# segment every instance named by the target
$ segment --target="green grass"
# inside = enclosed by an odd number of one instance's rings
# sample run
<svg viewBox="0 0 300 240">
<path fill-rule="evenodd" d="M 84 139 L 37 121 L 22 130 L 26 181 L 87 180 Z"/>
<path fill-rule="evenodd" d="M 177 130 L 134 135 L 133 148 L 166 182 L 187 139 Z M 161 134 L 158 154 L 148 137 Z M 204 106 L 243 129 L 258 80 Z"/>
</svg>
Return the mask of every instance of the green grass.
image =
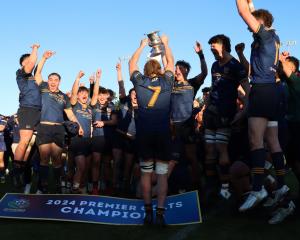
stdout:
<svg viewBox="0 0 300 240">
<path fill-rule="evenodd" d="M 125 226 L 111 226 L 80 223 L 57 222 L 47 221 L 15 220 L 0 219 L 0 225 L 1 239 L 7 239 L 11 240 L 18 239 L 37 239 L 48 240 L 52 239 L 57 240 L 62 239 L 66 240 L 73 239 L 113 239 L 147 240 L 162 239 L 197 239 L 210 240 L 210 239 L 233 240 L 248 240 L 270 239 L 274 240 L 281 239 L 287 240 L 300 238 L 300 220 L 294 215 L 281 224 L 273 226 L 267 224 L 268 217 L 263 209 L 258 209 L 246 214 L 241 214 L 237 213 L 236 208 L 231 205 L 233 203 L 219 202 L 218 207 L 208 212 L 204 217 L 204 222 L 201 224 L 178 227 L 168 227 L 165 229 L 161 229 L 138 226 L 133 227 Z M 287 179 L 290 186 L 293 185 L 292 192 L 294 195 L 297 190 L 294 175 L 290 174 Z M 12 187 L 8 184 L 0 185 L 0 196 L 2 197 Z"/>
</svg>

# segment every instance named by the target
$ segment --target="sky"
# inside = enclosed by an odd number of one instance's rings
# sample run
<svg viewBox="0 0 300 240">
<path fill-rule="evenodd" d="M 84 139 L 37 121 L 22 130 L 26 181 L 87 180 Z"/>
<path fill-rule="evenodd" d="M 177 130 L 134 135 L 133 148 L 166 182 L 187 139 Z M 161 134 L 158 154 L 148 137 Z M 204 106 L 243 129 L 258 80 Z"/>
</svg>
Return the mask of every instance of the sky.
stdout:
<svg viewBox="0 0 300 240">
<path fill-rule="evenodd" d="M 17 111 L 19 91 L 16 82 L 16 71 L 19 67 L 19 57 L 24 53 L 30 52 L 30 46 L 34 43 L 40 43 L 39 59 L 46 50 L 56 51 L 56 55 L 46 63 L 43 72 L 44 80 L 52 72 L 58 72 L 62 77 L 60 88 L 63 92 L 70 90 L 77 74 L 82 69 L 86 74 L 82 81 L 88 87 L 88 77 L 100 67 L 103 72 L 100 85 L 118 91 L 117 76 L 115 68 L 118 58 L 122 58 L 122 70 L 127 91 L 132 87 L 128 74 L 128 56 L 131 56 L 138 46 L 145 33 L 157 30 L 169 36 L 169 43 L 176 60 L 186 60 L 193 66 L 189 77 L 193 77 L 200 72 L 199 60 L 193 49 L 196 40 L 202 43 L 209 70 L 214 60 L 207 41 L 216 34 L 224 34 L 230 37 L 233 51 L 231 55 L 235 56 L 234 47 L 237 43 L 242 42 L 246 44 L 245 55 L 249 57 L 252 37 L 243 21 L 238 14 L 234 0 L 194 0 L 176 1 L 166 0 L 162 1 L 156 0 L 147 1 L 127 0 L 104 1 L 100 0 L 74 0 L 70 1 L 64 0 L 23 0 L 0 1 L 1 14 L 0 19 L 0 50 L 1 54 L 0 63 L 1 68 L 0 113 L 6 115 L 11 115 Z M 300 58 L 300 30 L 297 26 L 300 0 L 279 1 L 269 0 L 254 1 L 255 7 L 268 9 L 275 17 L 274 27 L 282 41 L 282 50 L 288 50 L 296 57 Z M 151 49 L 147 47 L 140 59 L 139 66 L 141 70 Z M 212 76 L 208 75 L 203 86 L 210 86 Z"/>
</svg>

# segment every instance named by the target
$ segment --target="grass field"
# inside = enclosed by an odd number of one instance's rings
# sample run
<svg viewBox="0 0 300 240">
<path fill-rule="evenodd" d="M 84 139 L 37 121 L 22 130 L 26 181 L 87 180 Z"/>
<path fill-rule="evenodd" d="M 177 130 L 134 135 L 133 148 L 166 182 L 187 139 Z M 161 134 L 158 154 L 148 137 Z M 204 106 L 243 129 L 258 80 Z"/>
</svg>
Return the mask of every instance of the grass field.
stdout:
<svg viewBox="0 0 300 240">
<path fill-rule="evenodd" d="M 218 202 L 216 207 L 208 211 L 204 215 L 204 222 L 201 224 L 178 227 L 169 227 L 161 229 L 138 226 L 134 227 L 127 227 L 98 225 L 82 223 L 71 223 L 43 221 L 13 220 L 0 219 L 0 225 L 1 239 L 7 239 L 11 240 L 18 239 L 23 240 L 28 239 L 53 240 L 86 239 L 120 239 L 141 240 L 168 239 L 172 240 L 185 239 L 201 239 L 208 240 L 212 239 L 231 240 L 264 240 L 268 239 L 277 240 L 282 239 L 287 240 L 300 238 L 300 217 L 292 216 L 283 223 L 278 225 L 273 226 L 267 224 L 268 217 L 266 213 L 263 209 L 256 209 L 246 214 L 241 214 L 237 213 L 236 208 L 229 202 Z M 12 188 L 9 184 L 0 185 L 0 198 Z M 290 174 L 287 179 L 293 187 L 292 194 L 297 191 L 294 177 Z"/>
</svg>

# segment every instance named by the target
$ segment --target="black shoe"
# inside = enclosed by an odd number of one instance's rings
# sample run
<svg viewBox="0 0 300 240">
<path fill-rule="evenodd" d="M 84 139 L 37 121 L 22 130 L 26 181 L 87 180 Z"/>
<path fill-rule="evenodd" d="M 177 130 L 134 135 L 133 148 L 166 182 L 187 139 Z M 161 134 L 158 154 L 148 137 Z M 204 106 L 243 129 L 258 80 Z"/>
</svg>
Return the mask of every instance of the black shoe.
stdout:
<svg viewBox="0 0 300 240">
<path fill-rule="evenodd" d="M 156 214 L 156 220 L 155 225 L 161 228 L 166 227 L 166 224 L 165 219 L 163 214 Z"/>
<path fill-rule="evenodd" d="M 152 225 L 153 223 L 153 213 L 147 212 L 149 213 L 146 213 L 144 220 L 144 225 Z"/>
</svg>

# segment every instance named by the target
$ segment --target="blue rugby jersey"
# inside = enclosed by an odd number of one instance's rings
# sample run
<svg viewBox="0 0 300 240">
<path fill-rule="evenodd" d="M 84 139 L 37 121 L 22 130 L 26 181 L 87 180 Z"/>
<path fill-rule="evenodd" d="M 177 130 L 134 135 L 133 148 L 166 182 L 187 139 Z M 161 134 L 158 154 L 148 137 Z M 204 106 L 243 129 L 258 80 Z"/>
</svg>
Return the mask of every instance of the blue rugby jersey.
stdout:
<svg viewBox="0 0 300 240">
<path fill-rule="evenodd" d="M 131 101 L 129 97 L 124 97 L 126 98 L 120 99 L 120 105 L 118 113 L 118 122 L 117 129 L 118 129 L 133 136 L 137 135 L 136 134 L 136 125 L 137 109 L 133 109 L 131 103 Z"/>
<path fill-rule="evenodd" d="M 83 138 L 84 137 L 88 138 L 91 137 L 91 133 L 92 115 L 92 110 L 90 106 L 85 107 L 81 104 L 78 101 L 72 108 L 73 112 L 81 126 L 84 132 Z"/>
<path fill-rule="evenodd" d="M 238 96 L 238 92 L 237 88 L 242 80 L 247 79 L 248 75 L 244 68 L 239 61 L 233 58 L 225 64 L 220 66 L 217 60 L 212 66 L 211 72 L 212 76 L 212 85 L 209 100 L 209 104 L 216 106 L 221 116 L 228 117 L 233 117 L 236 112 L 236 101 Z"/>
<path fill-rule="evenodd" d="M 170 116 L 171 94 L 174 81 L 174 74 L 167 70 L 163 76 L 151 79 L 151 78 L 145 76 L 141 73 L 139 71 L 135 71 L 131 76 L 131 80 L 134 86 L 135 90 L 137 94 L 138 110 L 137 123 L 137 134 L 148 133 L 164 133 L 170 131 Z"/>
<path fill-rule="evenodd" d="M 275 30 L 267 30 L 262 24 L 257 33 L 253 34 L 254 40 L 252 44 L 251 59 L 250 58 L 251 68 L 251 78 L 252 76 L 251 82 L 255 84 L 262 83 L 275 83 L 276 79 L 275 75 L 278 67 L 279 62 L 280 40 L 278 36 L 276 35 Z"/>
<path fill-rule="evenodd" d="M 48 88 L 48 84 L 44 81 L 41 86 L 42 101 L 41 122 L 46 121 L 44 122 L 63 123 L 64 121 L 64 110 L 67 109 L 71 109 L 71 104 L 69 99 L 66 94 L 65 94 L 59 90 L 60 91 L 54 92 L 50 92 Z"/>
<path fill-rule="evenodd" d="M 38 85 L 34 79 L 34 78 L 30 72 L 30 74 L 24 73 L 26 72 L 22 69 L 18 69 L 16 73 L 16 79 L 18 87 L 20 92 L 19 97 L 19 103 L 20 107 L 30 107 L 34 108 L 41 109 L 42 103 L 40 89 L 39 85 Z"/>
<path fill-rule="evenodd" d="M 92 121 L 93 123 L 97 121 L 107 121 L 111 120 L 112 114 L 115 114 L 115 108 L 113 104 L 108 104 L 108 106 L 101 106 L 98 102 L 96 105 L 92 106 Z M 114 132 L 115 127 L 113 126 L 105 126 L 101 128 L 93 127 L 92 137 L 98 136 L 101 136 L 112 137 Z"/>
</svg>

